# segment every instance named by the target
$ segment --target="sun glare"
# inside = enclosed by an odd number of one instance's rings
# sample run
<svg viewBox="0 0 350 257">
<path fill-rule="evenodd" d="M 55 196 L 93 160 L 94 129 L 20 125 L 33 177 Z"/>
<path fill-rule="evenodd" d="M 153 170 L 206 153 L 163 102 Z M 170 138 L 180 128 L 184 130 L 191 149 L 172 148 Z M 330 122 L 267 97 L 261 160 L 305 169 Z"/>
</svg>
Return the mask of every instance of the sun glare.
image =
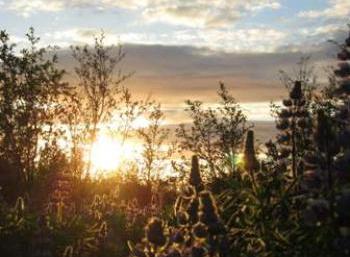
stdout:
<svg viewBox="0 0 350 257">
<path fill-rule="evenodd" d="M 118 140 L 108 137 L 104 136 L 100 136 L 92 146 L 91 158 L 91 162 L 94 170 L 101 171 L 111 171 L 117 169 L 121 161 L 123 153 L 121 144 Z"/>
<path fill-rule="evenodd" d="M 142 117 L 139 117 L 133 121 L 132 126 L 133 129 L 136 129 L 148 127 L 150 125 L 150 121 L 144 117 L 140 116 Z"/>
</svg>

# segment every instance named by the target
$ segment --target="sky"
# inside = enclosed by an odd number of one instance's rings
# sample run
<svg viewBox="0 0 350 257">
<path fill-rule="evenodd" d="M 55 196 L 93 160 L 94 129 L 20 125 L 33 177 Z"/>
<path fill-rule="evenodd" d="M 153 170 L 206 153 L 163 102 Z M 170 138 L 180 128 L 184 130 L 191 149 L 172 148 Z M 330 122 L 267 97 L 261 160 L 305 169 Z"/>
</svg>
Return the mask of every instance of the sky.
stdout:
<svg viewBox="0 0 350 257">
<path fill-rule="evenodd" d="M 271 120 L 269 113 L 269 101 L 279 101 L 287 94 L 279 79 L 278 71 L 282 69 L 292 73 L 301 56 L 311 56 L 311 64 L 316 67 L 320 82 L 324 82 L 326 77 L 324 69 L 336 53 L 335 46 L 327 41 L 331 38 L 341 42 L 347 35 L 347 25 L 350 21 L 350 0 L 160 0 L 0 0 L 0 29 L 6 29 L 14 42 L 21 44 L 29 27 L 33 26 L 43 45 L 56 45 L 60 47 L 59 54 L 61 65 L 71 72 L 74 62 L 68 49 L 70 45 L 83 44 L 91 44 L 94 36 L 104 30 L 107 44 L 122 44 L 126 57 L 122 65 L 123 71 L 136 73 L 126 83 L 136 95 L 144 96 L 150 94 L 156 99 L 161 101 L 174 121 L 183 120 L 182 108 L 184 100 L 189 98 L 202 100 L 211 103 L 215 102 L 215 95 L 219 81 L 223 81 L 246 111 L 251 120 Z M 75 74 L 70 73 L 73 80 Z"/>
</svg>

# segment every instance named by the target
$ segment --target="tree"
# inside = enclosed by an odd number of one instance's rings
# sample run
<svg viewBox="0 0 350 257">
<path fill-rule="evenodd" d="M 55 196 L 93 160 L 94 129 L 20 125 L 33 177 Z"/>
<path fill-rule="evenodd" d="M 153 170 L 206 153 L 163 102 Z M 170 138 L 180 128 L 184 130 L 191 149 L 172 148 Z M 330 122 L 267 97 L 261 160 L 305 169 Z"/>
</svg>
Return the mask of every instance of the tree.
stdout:
<svg viewBox="0 0 350 257">
<path fill-rule="evenodd" d="M 228 171 L 231 172 L 235 169 L 236 156 L 242 142 L 244 135 L 247 130 L 247 119 L 233 97 L 226 88 L 222 82 L 217 93 L 220 99 L 219 106 L 214 108 L 210 107 L 206 109 L 201 101 L 195 101 L 187 100 L 186 103 L 188 106 L 186 110 L 192 120 L 192 124 L 188 127 L 183 124 L 175 131 L 180 140 L 180 151 L 191 151 L 201 159 L 205 160 L 209 167 L 210 176 L 215 177 Z"/>
<path fill-rule="evenodd" d="M 95 43 L 93 48 L 91 48 L 86 45 L 82 47 L 79 46 L 71 47 L 73 52 L 73 56 L 78 63 L 78 66 L 74 69 L 79 79 L 79 86 L 78 91 L 81 91 L 82 97 L 83 99 L 81 109 L 84 110 L 84 123 L 86 127 L 88 135 L 89 155 L 86 172 L 89 173 L 91 164 L 91 158 L 92 146 L 97 137 L 100 126 L 110 120 L 113 111 L 115 111 L 120 103 L 120 95 L 122 91 L 122 82 L 132 74 L 122 75 L 120 68 L 116 74 L 115 72 L 118 66 L 125 56 L 120 45 L 118 47 L 117 52 L 113 54 L 114 46 L 105 47 L 104 42 L 104 34 L 102 33 L 100 37 L 95 39 Z"/>
<path fill-rule="evenodd" d="M 171 155 L 171 149 L 165 149 L 165 141 L 169 135 L 169 130 L 162 127 L 163 126 L 162 122 L 164 121 L 164 114 L 161 110 L 161 105 L 154 105 L 150 112 L 148 118 L 150 124 L 146 127 L 139 128 L 136 133 L 138 137 L 143 143 L 142 157 L 144 162 L 145 176 L 146 181 L 147 185 L 151 186 L 152 182 L 159 180 L 159 171 L 162 163 L 168 159 Z"/>
<path fill-rule="evenodd" d="M 16 45 L 10 43 L 8 34 L 4 31 L 0 31 L 0 141 L 0 152 L 1 158 L 7 161 L 8 165 L 13 167 L 17 174 L 17 183 L 24 185 L 25 190 L 28 190 L 34 179 L 37 162 L 37 158 L 40 151 L 39 143 L 54 134 L 58 131 L 54 124 L 59 118 L 63 111 L 59 103 L 60 97 L 70 92 L 69 85 L 61 81 L 65 71 L 56 68 L 57 62 L 57 57 L 55 54 L 51 55 L 48 48 L 37 48 L 40 39 L 34 35 L 34 29 L 30 28 L 29 32 L 26 35 L 29 46 L 17 52 Z"/>
<path fill-rule="evenodd" d="M 86 142 L 87 133 L 87 129 L 84 123 L 84 112 L 82 109 L 82 100 L 76 92 L 64 97 L 63 104 L 64 108 L 67 114 L 63 117 L 62 122 L 66 127 L 65 139 L 70 147 L 68 156 L 70 160 L 69 164 L 70 166 L 71 174 L 76 179 L 80 180 L 82 175 L 84 171 L 84 158 L 83 154 L 84 148 L 84 142 Z"/>
<path fill-rule="evenodd" d="M 349 65 L 350 57 L 350 31 L 348 36 L 343 44 L 341 44 L 334 42 L 340 49 L 340 51 L 337 56 L 338 62 L 338 68 L 333 69 L 333 76 L 330 76 L 330 82 L 333 82 L 329 88 L 327 88 L 330 95 L 339 99 L 342 100 L 343 104 L 346 105 L 349 103 L 350 87 L 350 63 Z M 350 23 L 349 26 L 350 29 Z"/>
<path fill-rule="evenodd" d="M 350 84 L 350 67 L 349 63 L 350 57 L 350 34 L 343 44 L 335 43 L 341 49 L 337 56 L 338 62 L 338 67 L 333 69 L 333 74 L 330 74 L 329 86 L 324 89 L 322 97 L 316 104 L 317 117 L 313 131 L 313 148 L 305 158 L 307 177 L 311 185 L 316 186 L 318 190 L 326 188 L 328 192 L 332 192 L 336 183 L 347 183 L 349 177 L 347 174 L 348 165 L 350 162 L 349 146 L 350 132 L 350 124 L 349 120 L 350 114 L 349 106 Z"/>
</svg>

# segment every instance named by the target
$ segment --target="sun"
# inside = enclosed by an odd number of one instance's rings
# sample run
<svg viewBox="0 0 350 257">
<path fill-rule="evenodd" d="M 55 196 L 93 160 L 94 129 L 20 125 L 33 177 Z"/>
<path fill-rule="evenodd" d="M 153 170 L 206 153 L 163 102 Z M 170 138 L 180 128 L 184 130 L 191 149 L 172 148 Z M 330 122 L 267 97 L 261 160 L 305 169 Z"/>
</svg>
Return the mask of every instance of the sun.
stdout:
<svg viewBox="0 0 350 257">
<path fill-rule="evenodd" d="M 91 157 L 91 162 L 93 170 L 98 172 L 103 171 L 103 172 L 116 170 L 119 166 L 123 157 L 123 153 L 122 146 L 121 142 L 117 140 L 110 137 L 104 136 L 99 136 L 92 146 Z"/>
<path fill-rule="evenodd" d="M 150 125 L 150 121 L 144 117 L 141 116 L 137 118 L 132 122 L 132 125 L 131 125 L 133 129 L 145 128 L 149 126 Z"/>
<path fill-rule="evenodd" d="M 100 134 L 92 146 L 91 155 L 91 171 L 96 175 L 104 175 L 112 173 L 118 170 L 121 165 L 125 164 L 129 161 L 137 159 L 140 154 L 140 145 L 138 142 L 126 141 L 122 142 L 122 141 L 115 138 L 104 134 Z M 85 156 L 88 157 L 88 155 Z M 88 158 L 85 159 L 88 160 Z"/>
</svg>

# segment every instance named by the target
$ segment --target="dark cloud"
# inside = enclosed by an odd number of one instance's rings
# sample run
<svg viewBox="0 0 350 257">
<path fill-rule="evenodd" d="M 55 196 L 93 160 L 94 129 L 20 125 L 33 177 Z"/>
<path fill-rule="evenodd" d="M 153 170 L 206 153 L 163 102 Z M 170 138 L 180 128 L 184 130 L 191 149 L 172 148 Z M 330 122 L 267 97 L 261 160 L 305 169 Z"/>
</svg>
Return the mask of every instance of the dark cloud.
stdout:
<svg viewBox="0 0 350 257">
<path fill-rule="evenodd" d="M 126 72 L 135 72 L 134 76 L 127 82 L 131 89 L 140 94 L 146 94 L 150 93 L 154 96 L 172 102 L 182 101 L 193 96 L 207 100 L 214 96 L 219 81 L 224 81 L 229 87 L 233 89 L 233 93 L 238 100 L 255 102 L 280 99 L 284 93 L 284 89 L 279 82 L 278 70 L 291 71 L 302 56 L 311 55 L 313 64 L 317 64 L 328 58 L 336 52 L 333 44 L 326 42 L 313 49 L 309 47 L 308 52 L 293 52 L 289 51 L 293 46 L 286 47 L 275 53 L 231 53 L 216 51 L 205 48 L 197 48 L 189 46 L 140 45 L 128 44 L 124 46 L 126 56 L 121 68 Z M 72 71 L 74 63 L 69 51 L 62 49 L 59 54 L 61 62 L 68 71 Z"/>
</svg>

